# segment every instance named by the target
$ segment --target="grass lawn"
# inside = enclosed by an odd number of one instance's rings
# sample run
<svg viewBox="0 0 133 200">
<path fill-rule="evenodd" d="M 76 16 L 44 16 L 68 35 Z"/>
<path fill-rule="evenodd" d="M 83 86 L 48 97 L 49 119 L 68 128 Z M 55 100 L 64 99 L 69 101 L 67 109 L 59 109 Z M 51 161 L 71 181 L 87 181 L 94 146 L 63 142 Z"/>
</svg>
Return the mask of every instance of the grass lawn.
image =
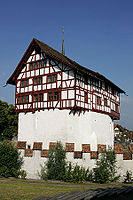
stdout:
<svg viewBox="0 0 133 200">
<path fill-rule="evenodd" d="M 117 186 L 121 186 L 124 184 L 105 184 L 101 185 L 97 184 L 74 184 L 58 183 L 54 182 L 38 181 L 27 180 L 11 179 L 0 179 L 0 199 L 3 200 L 32 200 L 32 199 L 42 195 L 47 196 L 51 196 L 55 195 L 59 193 L 65 193 L 75 191 L 81 191 L 89 189 L 94 189 L 104 187 L 104 188 L 109 187 Z"/>
</svg>

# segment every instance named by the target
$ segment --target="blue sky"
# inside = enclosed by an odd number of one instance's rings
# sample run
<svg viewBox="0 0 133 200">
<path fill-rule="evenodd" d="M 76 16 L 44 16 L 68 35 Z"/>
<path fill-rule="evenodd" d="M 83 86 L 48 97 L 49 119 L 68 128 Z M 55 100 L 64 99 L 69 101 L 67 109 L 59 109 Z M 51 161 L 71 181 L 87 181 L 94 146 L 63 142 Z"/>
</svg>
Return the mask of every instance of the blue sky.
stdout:
<svg viewBox="0 0 133 200">
<path fill-rule="evenodd" d="M 125 127 L 133 130 L 133 1 L 131 0 L 54 0 L 10 0 L 0 1 L 0 71 L 1 69 L 0 78 L 0 99 L 14 104 L 14 86 L 9 85 L 3 89 L 3 86 L 14 70 L 32 39 L 34 37 L 46 43 L 61 52 L 62 33 L 61 30 L 63 25 L 65 28 L 65 48 L 66 56 L 74 60 L 82 65 L 102 74 L 112 81 L 126 92 L 129 96 L 121 95 L 121 120 L 118 122 Z"/>
</svg>

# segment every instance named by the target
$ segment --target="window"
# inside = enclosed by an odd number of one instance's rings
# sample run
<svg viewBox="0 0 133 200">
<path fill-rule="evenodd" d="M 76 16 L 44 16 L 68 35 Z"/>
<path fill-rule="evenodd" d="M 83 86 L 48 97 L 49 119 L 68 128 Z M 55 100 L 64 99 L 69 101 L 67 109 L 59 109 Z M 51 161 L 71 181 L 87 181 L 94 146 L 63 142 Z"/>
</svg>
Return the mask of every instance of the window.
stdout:
<svg viewBox="0 0 133 200">
<path fill-rule="evenodd" d="M 29 79 L 25 80 L 25 87 L 29 86 L 28 85 L 28 80 Z"/>
<path fill-rule="evenodd" d="M 54 92 L 54 100 L 59 100 L 59 92 Z"/>
<path fill-rule="evenodd" d="M 30 70 L 33 70 L 33 63 L 30 63 L 29 67 L 30 65 Z"/>
<path fill-rule="evenodd" d="M 34 102 L 43 101 L 43 94 L 36 94 L 33 96 L 33 100 Z"/>
<path fill-rule="evenodd" d="M 43 94 L 39 94 L 39 99 L 37 100 L 42 101 L 43 101 Z"/>
<path fill-rule="evenodd" d="M 24 87 L 24 80 L 22 80 L 21 85 L 21 87 Z"/>
<path fill-rule="evenodd" d="M 40 60 L 38 63 L 38 68 L 41 68 L 42 66 L 42 62 Z"/>
<path fill-rule="evenodd" d="M 86 91 L 84 94 L 84 99 L 85 103 L 88 103 L 88 93 Z"/>
<path fill-rule="evenodd" d="M 50 101 L 53 100 L 53 93 L 51 92 L 47 93 L 49 94 L 49 98 L 48 98 Z"/>
<path fill-rule="evenodd" d="M 57 74 L 52 74 L 54 75 L 48 75 L 47 77 L 47 81 L 48 83 L 52 83 L 57 81 Z"/>
<path fill-rule="evenodd" d="M 29 101 L 29 96 L 27 95 L 25 96 L 19 96 L 17 100 L 18 104 L 24 103 L 28 103 Z"/>
<path fill-rule="evenodd" d="M 106 98 L 104 98 L 104 106 L 108 106 L 108 103 Z"/>
<path fill-rule="evenodd" d="M 59 100 L 59 92 L 49 92 L 48 95 L 48 100 L 50 101 L 54 101 L 52 100 L 57 101 Z"/>
<path fill-rule="evenodd" d="M 47 82 L 50 83 L 52 82 L 52 77 L 53 76 L 49 75 L 48 74 L 47 79 L 48 77 Z"/>
<path fill-rule="evenodd" d="M 21 102 L 21 97 L 19 95 L 18 100 L 18 104 L 22 103 Z"/>
<path fill-rule="evenodd" d="M 119 112 L 119 107 L 116 103 L 115 105 L 115 110 L 118 114 Z"/>
<path fill-rule="evenodd" d="M 34 62 L 34 69 L 37 69 L 37 62 Z"/>
<path fill-rule="evenodd" d="M 38 95 L 36 93 L 33 97 L 33 101 L 36 102 L 38 101 Z"/>
<path fill-rule="evenodd" d="M 22 96 L 22 103 L 25 103 L 25 96 Z"/>
<path fill-rule="evenodd" d="M 47 63 L 47 59 L 43 60 L 43 67 L 45 67 Z"/>
<path fill-rule="evenodd" d="M 38 84 L 42 84 L 42 77 L 39 77 L 38 80 Z"/>
<path fill-rule="evenodd" d="M 27 78 L 26 80 L 22 80 L 21 83 L 21 87 L 27 87 L 29 83 L 29 80 Z"/>
<path fill-rule="evenodd" d="M 27 94 L 25 97 L 25 102 L 28 103 L 29 101 L 29 96 Z"/>
<path fill-rule="evenodd" d="M 34 85 L 38 85 L 42 84 L 42 77 L 38 77 L 34 78 Z"/>
<path fill-rule="evenodd" d="M 57 74 L 55 74 L 54 73 L 52 82 L 56 82 L 57 78 Z"/>
<path fill-rule="evenodd" d="M 97 105 L 101 105 L 101 97 L 97 96 Z"/>
<path fill-rule="evenodd" d="M 34 85 L 37 85 L 38 81 L 37 83 L 38 78 L 34 78 Z"/>
</svg>

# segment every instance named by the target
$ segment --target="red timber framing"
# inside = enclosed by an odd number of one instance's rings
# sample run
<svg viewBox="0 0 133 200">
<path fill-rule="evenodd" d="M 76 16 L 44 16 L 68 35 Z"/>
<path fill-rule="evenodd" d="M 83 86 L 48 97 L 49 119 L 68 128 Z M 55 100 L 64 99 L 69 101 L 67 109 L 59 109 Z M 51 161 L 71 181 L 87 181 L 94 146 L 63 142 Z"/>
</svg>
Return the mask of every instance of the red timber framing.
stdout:
<svg viewBox="0 0 133 200">
<path fill-rule="evenodd" d="M 120 119 L 120 93 L 125 93 L 124 91 L 103 76 L 88 69 L 71 60 L 65 56 L 53 49 L 47 45 L 35 39 L 33 39 L 27 50 L 24 55 L 11 77 L 8 79 L 7 83 L 16 85 L 15 100 L 15 107 L 17 112 L 35 112 L 36 110 L 53 109 L 70 109 L 74 113 L 78 112 L 80 116 L 81 111 L 85 112 L 85 110 L 108 114 L 114 119 Z"/>
</svg>

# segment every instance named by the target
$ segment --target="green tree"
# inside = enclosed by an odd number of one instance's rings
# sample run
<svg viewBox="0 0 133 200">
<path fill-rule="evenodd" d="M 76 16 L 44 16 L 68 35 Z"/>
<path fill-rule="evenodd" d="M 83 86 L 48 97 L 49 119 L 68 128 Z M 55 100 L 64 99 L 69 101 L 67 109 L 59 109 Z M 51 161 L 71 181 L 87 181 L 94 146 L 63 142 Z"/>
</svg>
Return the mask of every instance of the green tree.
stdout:
<svg viewBox="0 0 133 200">
<path fill-rule="evenodd" d="M 5 142 L 0 142 L 0 176 L 7 177 L 18 177 L 21 173 L 20 169 L 23 162 L 21 156 L 20 158 L 20 153 L 18 151 L 13 145 L 13 144 L 3 141 Z"/>
<path fill-rule="evenodd" d="M 7 102 L 4 102 L 0 100 L 0 141 L 6 140 L 10 140 L 15 136 L 17 135 L 18 125 L 18 116 L 16 112 L 15 113 L 15 108 L 11 103 L 9 106 Z"/>
<path fill-rule="evenodd" d="M 98 160 L 97 158 L 96 164 L 96 168 L 93 169 L 93 176 L 94 182 L 101 183 L 103 183 L 114 182 L 118 180 L 120 176 L 115 174 L 117 174 L 117 169 L 116 162 L 117 164 L 116 157 L 116 156 L 114 152 L 110 147 L 108 151 L 104 151 L 100 154 L 100 158 Z"/>
<path fill-rule="evenodd" d="M 51 147 L 48 154 L 48 160 L 46 164 L 46 169 L 47 177 L 48 179 L 59 180 L 63 180 L 65 175 L 66 162 L 65 158 L 66 160 L 66 152 L 62 144 L 60 143 L 62 142 L 57 142 L 56 146 L 55 147 Z"/>
</svg>

